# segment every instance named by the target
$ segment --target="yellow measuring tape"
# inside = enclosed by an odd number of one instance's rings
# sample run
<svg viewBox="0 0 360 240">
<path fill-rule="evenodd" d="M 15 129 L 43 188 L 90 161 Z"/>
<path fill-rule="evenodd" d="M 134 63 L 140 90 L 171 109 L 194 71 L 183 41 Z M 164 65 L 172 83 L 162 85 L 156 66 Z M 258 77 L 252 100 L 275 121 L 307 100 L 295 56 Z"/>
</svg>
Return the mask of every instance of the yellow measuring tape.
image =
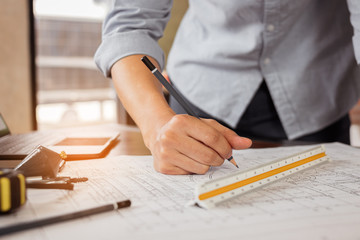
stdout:
<svg viewBox="0 0 360 240">
<path fill-rule="evenodd" d="M 24 175 L 20 171 L 16 171 L 11 169 L 0 169 L 0 213 L 7 213 L 23 205 L 26 201 L 26 181 Z"/>
</svg>

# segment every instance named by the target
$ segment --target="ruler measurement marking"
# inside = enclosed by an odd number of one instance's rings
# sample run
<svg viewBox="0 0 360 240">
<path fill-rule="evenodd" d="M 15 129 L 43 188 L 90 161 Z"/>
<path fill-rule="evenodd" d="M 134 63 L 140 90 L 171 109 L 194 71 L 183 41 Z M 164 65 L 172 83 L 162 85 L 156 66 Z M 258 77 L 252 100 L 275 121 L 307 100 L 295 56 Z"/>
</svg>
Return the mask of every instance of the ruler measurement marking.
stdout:
<svg viewBox="0 0 360 240">
<path fill-rule="evenodd" d="M 308 157 L 312 155 L 324 152 L 324 148 L 321 146 L 316 149 L 311 149 L 312 152 L 306 152 L 300 153 L 297 155 L 290 156 L 286 158 L 276 160 L 272 162 L 264 164 L 247 171 L 234 174 L 234 176 L 223 177 L 223 180 L 219 179 L 210 181 L 206 183 L 202 186 L 199 194 L 207 192 L 216 188 L 221 184 L 222 186 L 227 184 L 228 185 L 235 182 L 237 180 L 243 180 L 254 176 L 252 173 L 255 171 L 261 171 L 266 172 L 284 165 L 284 161 L 287 160 L 292 159 L 292 162 L 298 161 L 298 159 L 303 159 Z M 307 165 L 303 165 L 299 167 L 301 167 L 304 169 Z"/>
<path fill-rule="evenodd" d="M 203 193 L 199 195 L 199 200 L 205 200 L 216 196 L 236 189 L 242 187 L 246 186 L 253 183 L 257 182 L 275 175 L 276 180 L 278 178 L 277 174 L 281 173 L 285 176 L 286 174 L 282 172 L 301 166 L 302 164 L 304 169 L 305 168 L 304 164 L 309 163 L 310 167 L 312 161 L 319 159 L 326 156 L 325 152 L 322 152 L 317 154 L 298 161 L 294 162 L 296 160 L 293 160 L 291 164 L 280 165 L 280 161 L 278 164 L 279 167 L 263 173 L 258 175 L 253 176 L 248 178 L 213 190 L 208 192 Z M 287 162 L 288 159 L 283 160 L 283 161 Z M 257 168 L 254 172 L 258 172 Z M 298 159 L 300 159 L 300 156 L 298 156 Z M 250 188 L 254 186 L 250 185 Z M 306 154 L 304 154 L 305 156 L 306 158 Z M 218 183 L 217 186 L 219 186 Z"/>
</svg>

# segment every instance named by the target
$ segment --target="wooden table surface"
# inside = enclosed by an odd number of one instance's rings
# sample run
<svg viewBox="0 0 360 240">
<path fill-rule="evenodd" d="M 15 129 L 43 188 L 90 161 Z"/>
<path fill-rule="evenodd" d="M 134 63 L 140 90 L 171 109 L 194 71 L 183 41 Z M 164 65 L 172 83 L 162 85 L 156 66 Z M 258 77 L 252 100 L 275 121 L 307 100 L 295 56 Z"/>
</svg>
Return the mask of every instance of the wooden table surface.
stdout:
<svg viewBox="0 0 360 240">
<path fill-rule="evenodd" d="M 107 156 L 126 155 L 150 155 L 151 153 L 149 149 L 145 145 L 143 141 L 142 136 L 140 132 L 137 128 L 131 128 L 128 130 L 122 129 L 120 136 L 119 141 L 109 153 Z M 280 141 L 274 142 L 276 141 L 253 140 L 253 144 L 252 144 L 251 148 L 267 148 L 272 147 L 289 146 L 300 145 L 311 144 L 315 144 L 310 142 L 290 141 Z"/>
<path fill-rule="evenodd" d="M 142 138 L 140 131 L 130 130 L 132 131 L 126 130 L 122 130 L 120 134 L 119 140 L 114 144 L 116 144 L 110 151 L 107 156 L 107 157 L 119 155 L 151 155 L 150 151 L 145 145 Z"/>
<path fill-rule="evenodd" d="M 105 125 L 100 125 L 79 127 L 62 129 L 50 130 L 45 130 L 50 134 L 73 134 L 87 132 L 91 131 L 93 133 L 116 132 L 120 134 L 118 139 L 114 145 L 105 156 L 106 158 L 109 157 L 121 155 L 150 155 L 151 153 L 144 143 L 142 137 L 141 133 L 137 127 L 130 126 L 118 124 L 103 124 Z M 252 148 L 263 148 L 285 146 L 291 145 L 295 145 L 312 144 L 310 143 L 287 141 L 276 142 L 268 141 L 260 141 L 254 140 L 253 143 Z M 2 160 L 0 163 L 0 167 L 7 168 L 5 167 L 11 168 L 16 166 L 21 160 L 17 161 L 11 160 Z M 32 132 L 34 133 L 29 134 L 36 134 L 36 132 Z"/>
</svg>

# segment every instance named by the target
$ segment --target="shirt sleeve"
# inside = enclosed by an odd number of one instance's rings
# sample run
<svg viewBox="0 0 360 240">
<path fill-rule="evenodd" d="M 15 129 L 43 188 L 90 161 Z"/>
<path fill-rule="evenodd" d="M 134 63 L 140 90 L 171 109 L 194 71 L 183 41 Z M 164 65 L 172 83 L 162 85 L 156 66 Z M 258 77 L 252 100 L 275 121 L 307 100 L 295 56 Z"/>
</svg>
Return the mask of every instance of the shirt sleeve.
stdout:
<svg viewBox="0 0 360 240">
<path fill-rule="evenodd" d="M 172 5 L 172 0 L 115 0 L 110 8 L 109 12 L 104 21 L 102 32 L 102 41 L 95 54 L 95 62 L 98 67 L 106 77 L 110 77 L 110 71 L 113 64 L 122 58 L 130 55 L 139 54 L 147 55 L 153 57 L 159 64 L 162 70 L 164 66 L 164 55 L 163 51 L 158 44 L 158 40 L 162 37 L 164 29 L 170 17 L 170 13 Z"/>
<path fill-rule="evenodd" d="M 356 59 L 358 64 L 360 64 L 360 1 L 358 0 L 347 0 L 350 13 L 350 20 L 354 30 L 353 41 L 353 43 L 355 54 Z"/>
</svg>

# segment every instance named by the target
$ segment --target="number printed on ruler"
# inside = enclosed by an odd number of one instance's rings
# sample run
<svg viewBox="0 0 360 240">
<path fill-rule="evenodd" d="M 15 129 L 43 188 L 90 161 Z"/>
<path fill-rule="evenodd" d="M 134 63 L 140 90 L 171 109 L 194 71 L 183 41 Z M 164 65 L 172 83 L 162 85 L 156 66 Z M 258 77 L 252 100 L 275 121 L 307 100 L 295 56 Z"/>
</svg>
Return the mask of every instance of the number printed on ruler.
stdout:
<svg viewBox="0 0 360 240">
<path fill-rule="evenodd" d="M 263 186 L 276 181 L 303 170 L 313 167 L 330 160 L 330 159 L 325 153 L 325 149 L 323 145 L 320 146 L 285 158 L 284 158 L 273 161 L 242 172 L 234 173 L 230 175 L 203 183 L 198 186 L 196 190 L 196 203 L 205 208 L 210 208 L 221 202 Z"/>
</svg>

